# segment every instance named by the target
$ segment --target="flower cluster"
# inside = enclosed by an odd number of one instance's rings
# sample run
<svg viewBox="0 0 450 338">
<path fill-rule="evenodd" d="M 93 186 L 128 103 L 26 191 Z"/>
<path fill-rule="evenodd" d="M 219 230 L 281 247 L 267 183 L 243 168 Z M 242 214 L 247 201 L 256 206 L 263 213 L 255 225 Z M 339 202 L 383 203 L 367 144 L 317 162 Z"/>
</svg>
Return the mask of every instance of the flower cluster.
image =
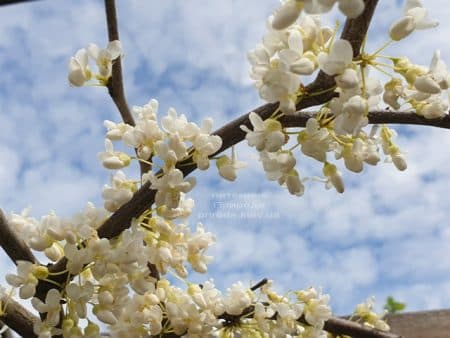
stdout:
<svg viewBox="0 0 450 338">
<path fill-rule="evenodd" d="M 346 16 L 349 18 L 357 18 L 363 11 L 365 6 L 363 0 L 282 0 L 282 5 L 275 11 L 272 22 L 272 28 L 280 30 L 286 28 L 294 23 L 303 11 L 310 14 L 318 14 L 327 12 L 331 10 L 337 1 L 339 10 Z"/>
<path fill-rule="evenodd" d="M 252 112 L 249 117 L 253 128 L 240 126 L 246 133 L 248 144 L 258 149 L 267 178 L 287 187 L 291 194 L 302 195 L 304 188 L 296 167 L 296 156 L 293 150 L 298 146 L 303 154 L 323 163 L 324 178 L 313 178 L 326 183 L 327 187 L 333 186 L 339 192 L 344 192 L 344 184 L 340 172 L 328 156 L 330 152 L 336 160 L 342 159 L 346 168 L 357 173 L 363 170 L 364 164 L 377 165 L 381 159 L 381 152 L 385 157 L 385 162 L 391 162 L 400 170 L 405 170 L 407 166 L 404 155 L 394 141 L 395 131 L 385 126 L 375 126 L 367 132 L 364 128 L 368 125 L 368 112 L 377 110 L 383 101 L 395 110 L 405 107 L 412 109 L 418 114 L 426 118 L 440 118 L 448 114 L 448 100 L 449 76 L 446 65 L 440 57 L 440 52 L 436 51 L 428 68 L 414 64 L 406 58 L 389 57 L 379 54 L 391 43 L 402 39 L 415 30 L 435 27 L 437 22 L 427 19 L 427 11 L 418 0 L 407 0 L 405 7 L 405 16 L 392 25 L 389 32 L 391 39 L 374 53 L 367 53 L 363 48 L 354 59 L 355 52 L 348 41 L 335 38 L 332 29 L 321 26 L 318 17 L 301 13 L 303 8 L 308 13 L 323 12 L 326 3 L 332 6 L 336 1 L 285 1 L 279 10 L 269 18 L 268 32 L 262 43 L 249 53 L 251 68 L 250 74 L 262 98 L 268 102 L 279 102 L 279 108 L 265 121 L 258 115 Z M 287 130 L 280 121 L 283 115 L 293 115 L 299 102 L 304 98 L 323 94 L 327 91 L 333 91 L 334 97 L 320 108 L 319 113 L 309 119 L 304 129 L 299 131 Z M 312 74 L 319 70 L 335 79 L 335 86 L 316 93 L 307 91 L 300 76 Z M 384 84 L 370 72 L 379 72 L 390 77 Z M 291 139 L 297 142 L 291 147 L 286 147 Z M 343 8 L 347 2 L 342 1 L 338 3 Z M 393 65 L 384 63 L 387 58 Z M 354 9 L 363 7 L 358 7 L 355 0 Z"/>
<path fill-rule="evenodd" d="M 170 108 L 165 116 L 158 118 L 158 102 L 152 99 L 147 105 L 134 107 L 135 125 L 105 121 L 106 133 L 105 150 L 97 155 L 104 167 L 114 171 L 110 184 L 103 187 L 104 206 L 98 209 L 90 202 L 83 212 L 65 220 L 52 212 L 38 220 L 28 216 L 28 210 L 8 216 L 8 222 L 29 247 L 44 254 L 52 262 L 65 259 L 67 280 L 59 285 L 52 278 L 53 271 L 46 265 L 24 261 L 17 261 L 17 272 L 6 276 L 7 283 L 19 290 L 21 299 L 28 299 L 42 317 L 34 325 L 34 332 L 41 338 L 61 335 L 66 338 L 85 337 L 100 338 L 100 325 L 107 326 L 111 337 L 144 337 L 168 334 L 191 337 L 274 337 L 325 338 L 324 324 L 331 316 L 328 295 L 311 288 L 280 295 L 273 290 L 271 281 L 247 288 L 240 282 L 233 284 L 223 295 L 210 280 L 201 285 L 185 281 L 190 270 L 205 274 L 212 259 L 206 252 L 216 238 L 199 223 L 194 232 L 185 220 L 191 213 L 195 202 L 185 196 L 195 187 L 195 178 L 184 178 L 183 165 L 194 165 L 201 170 L 208 170 L 213 159 L 222 178 L 232 181 L 236 179 L 236 171 L 246 165 L 237 159 L 234 148 L 230 156 L 214 157 L 222 148 L 222 139 L 212 133 L 212 119 L 206 118 L 200 127 Z M 401 171 L 407 167 L 404 155 L 394 141 L 395 131 L 385 126 L 376 126 L 366 132 L 369 111 L 377 109 L 382 101 L 395 110 L 407 106 L 426 118 L 437 118 L 448 114 L 448 101 L 444 97 L 450 84 L 447 67 L 436 51 L 429 67 L 418 66 L 405 58 L 387 57 L 380 54 L 390 43 L 403 39 L 415 30 L 435 27 L 438 23 L 427 19 L 427 11 L 418 0 L 407 0 L 404 16 L 391 25 L 389 42 L 373 53 L 355 52 L 348 41 L 335 38 L 335 30 L 321 26 L 319 17 L 310 15 L 328 11 L 337 3 L 340 10 L 351 19 L 359 16 L 364 10 L 363 0 L 285 0 L 268 22 L 268 32 L 262 43 L 249 53 L 251 76 L 262 98 L 269 102 L 280 102 L 279 107 L 267 120 L 253 112 L 249 116 L 250 124 L 241 126 L 249 145 L 257 149 L 267 178 L 285 186 L 291 194 L 299 196 L 304 192 L 304 182 L 296 168 L 296 149 L 323 164 L 323 178 L 314 178 L 341 193 L 345 190 L 342 175 L 330 158 L 341 160 L 348 171 L 361 172 L 365 165 L 377 165 L 381 160 L 381 153 Z M 79 50 L 69 63 L 69 81 L 74 86 L 81 86 L 93 79 L 105 87 L 111 78 L 113 62 L 122 55 L 121 42 L 112 40 L 104 50 L 93 44 Z M 131 227 L 114 238 L 100 238 L 98 229 L 110 215 L 132 199 L 134 193 L 143 186 L 155 191 L 154 204 L 132 221 Z M 293 131 L 283 126 L 281 117 L 295 114 L 297 104 L 304 98 L 329 93 L 332 98 L 312 117 L 307 120 L 305 128 Z M 389 330 L 389 326 L 373 310 L 373 299 L 356 307 L 353 319 L 378 330 Z M 319 71 L 334 78 L 336 85 L 317 93 L 307 92 L 301 78 Z M 146 169 L 138 180 L 128 178 L 123 170 L 136 160 Z M 42 280 L 56 285 L 43 297 L 37 298 L 36 288 Z M 185 289 L 176 286 L 166 277 L 169 272 L 187 283 Z M 382 72 L 390 77 L 386 84 L 369 74 L 369 70 Z M 99 73 L 91 73 L 89 57 L 95 61 Z M 124 146 L 133 149 L 133 155 L 121 150 Z M 392 66 L 378 60 L 391 60 Z"/>
<path fill-rule="evenodd" d="M 88 81 L 94 78 L 98 80 L 98 84 L 102 85 L 106 85 L 111 75 L 113 61 L 122 55 L 122 49 L 120 41 L 114 40 L 109 43 L 106 49 L 101 49 L 94 43 L 89 44 L 87 48 L 83 48 L 77 51 L 74 57 L 71 58 L 68 65 L 69 71 L 68 78 L 71 85 L 79 87 L 84 85 Z M 96 63 L 98 69 L 98 73 L 92 73 L 89 63 L 89 57 Z"/>
<path fill-rule="evenodd" d="M 362 323 L 367 326 L 383 331 L 389 331 L 390 329 L 389 325 L 383 320 L 385 313 L 377 314 L 373 309 L 375 300 L 374 297 L 370 297 L 363 303 L 357 305 L 353 315 L 352 314 L 352 319 Z"/>
</svg>

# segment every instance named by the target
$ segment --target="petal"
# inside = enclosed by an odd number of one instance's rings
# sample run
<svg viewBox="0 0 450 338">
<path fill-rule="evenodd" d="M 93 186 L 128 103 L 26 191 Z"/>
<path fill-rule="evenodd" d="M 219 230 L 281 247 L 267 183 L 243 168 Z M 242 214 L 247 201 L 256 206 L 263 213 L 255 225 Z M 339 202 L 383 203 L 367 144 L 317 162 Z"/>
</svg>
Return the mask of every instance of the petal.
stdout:
<svg viewBox="0 0 450 338">
<path fill-rule="evenodd" d="M 301 33 L 296 29 L 291 31 L 290 32 L 288 39 L 288 43 L 289 49 L 290 49 L 296 52 L 300 55 L 304 54 L 303 53 L 303 42 Z"/>
<path fill-rule="evenodd" d="M 437 83 L 429 76 L 421 76 L 417 77 L 414 83 L 415 88 L 422 92 L 430 94 L 437 94 L 441 92 L 441 89 L 438 83 Z"/>
<path fill-rule="evenodd" d="M 405 5 L 404 10 L 405 15 L 407 15 L 407 12 L 411 9 L 417 7 L 423 7 L 422 2 L 419 0 L 407 0 Z"/>
<path fill-rule="evenodd" d="M 389 32 L 390 38 L 395 41 L 398 41 L 404 38 L 413 32 L 415 28 L 414 20 L 411 16 L 407 16 L 400 19 L 391 25 Z"/>
<path fill-rule="evenodd" d="M 111 56 L 112 61 L 113 60 L 122 55 L 122 48 L 121 43 L 119 40 L 115 40 L 108 43 L 107 49 Z"/>
<path fill-rule="evenodd" d="M 262 119 L 259 115 L 254 112 L 251 112 L 249 116 L 249 119 L 254 128 L 253 127 L 254 131 L 264 130 L 264 123 Z"/>
<path fill-rule="evenodd" d="M 201 130 L 201 132 L 208 134 L 211 133 L 213 124 L 213 119 L 211 118 L 205 118 L 202 123 Z"/>
<path fill-rule="evenodd" d="M 272 28 L 279 30 L 285 29 L 295 22 L 299 16 L 303 8 L 303 2 L 298 2 L 294 0 L 288 0 L 277 9 L 274 15 L 272 23 Z"/>
<path fill-rule="evenodd" d="M 95 44 L 92 43 L 88 45 L 87 50 L 87 51 L 89 55 L 92 59 L 97 60 L 100 50 L 100 48 Z"/>
<path fill-rule="evenodd" d="M 314 64 L 312 61 L 307 58 L 301 58 L 301 59 L 293 63 L 290 67 L 290 71 L 296 74 L 301 75 L 311 75 L 314 71 Z"/>
<path fill-rule="evenodd" d="M 342 39 L 338 39 L 333 45 L 330 55 L 331 56 L 332 56 L 334 60 L 338 60 L 341 61 L 347 65 L 351 63 L 353 58 L 353 52 L 352 47 L 349 41 Z"/>
<path fill-rule="evenodd" d="M 339 3 L 339 8 L 343 14 L 347 16 L 349 18 L 355 18 L 359 16 L 364 10 L 365 6 L 363 0 L 340 0 Z"/>
</svg>

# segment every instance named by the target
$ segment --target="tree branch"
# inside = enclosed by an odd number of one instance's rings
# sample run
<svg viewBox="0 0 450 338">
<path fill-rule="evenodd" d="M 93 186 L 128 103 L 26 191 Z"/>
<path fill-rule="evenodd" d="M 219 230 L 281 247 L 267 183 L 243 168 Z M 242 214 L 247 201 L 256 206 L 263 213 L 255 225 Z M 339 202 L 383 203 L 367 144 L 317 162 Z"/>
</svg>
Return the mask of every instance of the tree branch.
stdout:
<svg viewBox="0 0 450 338">
<path fill-rule="evenodd" d="M 0 0 L 0 6 L 16 4 L 23 3 L 27 3 L 37 1 L 35 0 Z"/>
<path fill-rule="evenodd" d="M 123 84 L 121 61 L 121 56 L 113 62 L 112 71 L 112 75 L 107 86 L 109 93 L 119 111 L 124 122 L 130 125 L 134 126 L 135 122 L 128 105 L 125 96 Z M 117 21 L 116 8 L 114 0 L 105 0 L 105 8 L 109 41 L 119 40 L 118 26 Z"/>
<path fill-rule="evenodd" d="M 10 226 L 2 210 L 0 208 L 0 245 L 4 250 L 13 262 L 17 265 L 17 260 L 23 260 L 28 261 L 34 263 L 39 263 L 35 257 L 28 246 L 25 243 L 14 231 Z"/>
<path fill-rule="evenodd" d="M 38 318 L 35 316 L 19 303 L 10 298 L 6 295 L 2 295 L 0 298 L 2 304 L 7 304 L 6 309 L 4 315 L 0 318 L 2 322 L 17 333 L 22 337 L 32 338 L 37 337 L 33 330 L 33 324 L 38 321 Z"/>
<path fill-rule="evenodd" d="M 333 317 L 326 321 L 324 326 L 324 330 L 332 333 L 336 335 L 345 335 L 349 336 L 353 338 L 401 338 L 401 336 L 393 333 L 376 330 L 352 321 L 343 318 Z"/>
<path fill-rule="evenodd" d="M 135 126 L 135 122 L 125 97 L 125 93 L 123 84 L 123 80 L 121 62 L 122 57 L 120 57 L 114 61 L 112 68 L 112 75 L 108 82 L 107 86 L 110 97 L 112 98 L 121 115 L 123 121 L 131 126 Z M 119 40 L 118 23 L 116 11 L 115 0 L 105 0 L 105 8 L 109 41 Z M 149 165 L 139 161 L 141 175 L 147 172 L 151 169 Z"/>
</svg>

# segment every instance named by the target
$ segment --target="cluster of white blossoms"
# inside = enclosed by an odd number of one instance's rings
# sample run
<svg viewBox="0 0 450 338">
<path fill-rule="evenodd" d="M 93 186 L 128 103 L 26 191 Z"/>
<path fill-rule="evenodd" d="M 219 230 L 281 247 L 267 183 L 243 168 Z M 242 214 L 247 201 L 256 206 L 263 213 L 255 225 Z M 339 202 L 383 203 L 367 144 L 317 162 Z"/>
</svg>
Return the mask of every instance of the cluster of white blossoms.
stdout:
<svg viewBox="0 0 450 338">
<path fill-rule="evenodd" d="M 47 265 L 18 260 L 17 272 L 6 276 L 7 282 L 19 291 L 20 299 L 31 299 L 32 305 L 43 317 L 35 323 L 34 331 L 40 338 L 61 334 L 65 337 L 100 337 L 100 325 L 107 325 L 111 337 L 140 337 L 170 333 L 192 337 L 248 335 L 253 336 L 267 334 L 277 336 L 320 337 L 326 334 L 322 329 L 325 321 L 331 316 L 328 297 L 313 289 L 299 291 L 293 299 L 280 296 L 270 289 L 270 282 L 260 290 L 246 288 L 240 283 L 234 284 L 224 296 L 210 281 L 200 285 L 187 282 L 187 289 L 183 290 L 171 284 L 167 278 L 169 272 L 184 280 L 188 277 L 188 268 L 200 273 L 205 273 L 212 258 L 205 253 L 215 241 L 213 234 L 206 232 L 200 223 L 194 232 L 184 221 L 191 213 L 195 201 L 185 196 L 195 185 L 195 178 L 185 179 L 181 170 L 176 167 L 177 163 L 194 164 L 200 169 L 209 169 L 211 158 L 215 159 L 219 174 L 230 181 L 236 179 L 236 170 L 245 165 L 237 159 L 233 148 L 231 158 L 225 155 L 215 158 L 211 157 L 223 146 L 221 138 L 212 134 L 212 119 L 205 119 L 200 127 L 172 109 L 158 121 L 158 102 L 152 99 L 147 105 L 133 107 L 136 125 L 106 121 L 105 151 L 97 155 L 104 167 L 114 171 L 110 184 L 103 188 L 104 208 L 97 208 L 90 202 L 84 211 L 71 218 L 63 219 L 52 212 L 38 220 L 28 216 L 28 210 L 8 216 L 8 222 L 29 247 L 44 254 L 52 263 L 66 257 L 66 270 L 57 273 L 68 273 L 68 280 L 61 284 L 52 281 L 52 272 Z M 113 239 L 101 238 L 97 230 L 110 215 L 130 200 L 139 187 L 145 184 L 156 191 L 154 204 L 132 222 L 132 226 Z M 139 180 L 129 179 L 123 170 L 134 160 L 144 163 L 148 169 Z M 44 300 L 35 296 L 39 282 L 53 283 L 56 287 L 48 291 Z M 115 149 L 113 142 L 121 142 L 136 154 L 131 155 Z M 111 70 L 112 58 L 107 58 L 103 66 Z M 106 72 L 101 85 L 106 85 L 111 74 Z"/>
<path fill-rule="evenodd" d="M 244 337 L 266 336 L 283 337 L 289 335 L 299 337 L 327 337 L 323 329 L 324 323 L 331 315 L 328 296 L 311 288 L 295 292 L 293 297 L 280 296 L 271 289 L 272 282 L 263 283 L 261 288 L 248 288 L 237 282 L 223 295 L 210 280 L 201 285 L 187 282 L 185 290 L 171 284 L 164 276 L 169 267 L 182 278 L 187 278 L 187 271 L 183 264 L 187 261 L 199 272 L 205 272 L 209 258 L 203 254 L 214 238 L 200 227 L 192 235 L 189 229 L 181 224 L 176 225 L 162 217 L 146 213 L 134 222 L 132 227 L 113 239 L 98 238 L 96 230 L 108 213 L 89 204 L 85 210 L 71 219 L 64 220 L 51 213 L 39 222 L 24 213 L 10 215 L 9 222 L 17 232 L 31 236 L 22 236 L 35 251 L 43 251 L 53 261 L 64 254 L 67 259 L 66 267 L 71 276 L 77 277 L 49 290 L 44 300 L 34 297 L 38 281 L 48 281 L 51 274 L 46 266 L 19 260 L 16 274 L 8 274 L 6 278 L 9 284 L 20 289 L 19 296 L 24 299 L 32 298 L 31 303 L 46 318 L 35 322 L 34 331 L 41 338 L 61 335 L 66 338 L 85 337 L 95 338 L 100 336 L 100 326 L 106 326 L 111 337 L 140 337 L 174 333 L 180 336 L 195 337 L 234 337 L 236 333 Z M 161 276 L 157 276 L 149 268 L 150 263 Z"/>
<path fill-rule="evenodd" d="M 386 312 L 378 314 L 373 310 L 375 301 L 374 297 L 370 297 L 363 303 L 358 304 L 352 316 L 354 320 L 358 321 L 366 326 L 377 329 L 383 331 L 389 331 L 390 327 L 383 318 L 386 314 Z"/>
<path fill-rule="evenodd" d="M 202 170 L 208 169 L 213 159 L 222 178 L 235 181 L 237 170 L 246 165 L 237 159 L 234 149 L 230 155 L 215 156 L 222 148 L 222 139 L 212 133 L 212 119 L 206 118 L 200 127 L 170 108 L 165 116 L 158 118 L 158 102 L 152 99 L 147 105 L 132 107 L 136 125 L 106 121 L 105 150 L 97 155 L 104 167 L 114 171 L 110 185 L 105 185 L 102 194 L 105 206 L 98 208 L 89 203 L 83 212 L 65 220 L 52 212 L 39 220 L 29 217 L 28 210 L 8 216 L 9 224 L 32 250 L 44 253 L 51 263 L 66 258 L 65 270 L 56 273 L 67 274 L 67 281 L 56 283 L 48 265 L 24 261 L 17 261 L 17 272 L 6 276 L 7 282 L 19 291 L 20 298 L 29 300 L 42 317 L 35 323 L 34 331 L 41 338 L 61 335 L 66 338 L 85 337 L 100 337 L 100 327 L 106 327 L 111 337 L 142 337 L 172 335 L 191 337 L 278 337 L 325 338 L 324 324 L 331 316 L 328 295 L 311 288 L 280 295 L 273 290 L 271 281 L 247 288 L 240 282 L 232 285 L 223 295 L 210 280 L 201 285 L 186 281 L 190 270 L 205 274 L 212 259 L 206 252 L 216 239 L 199 223 L 194 232 L 186 222 L 195 202 L 185 196 L 195 187 L 195 178 L 185 178 L 181 167 L 193 165 Z M 377 109 L 383 99 L 394 111 L 406 106 L 426 118 L 438 118 L 448 114 L 447 92 L 449 85 L 448 69 L 436 51 L 429 67 L 418 66 L 405 58 L 386 57 L 380 54 L 391 42 L 403 39 L 415 30 L 434 27 L 437 23 L 427 19 L 427 13 L 418 0 L 407 0 L 404 16 L 391 26 L 389 42 L 372 54 L 361 50 L 357 59 L 349 41 L 335 38 L 335 30 L 321 26 L 319 17 L 310 15 L 329 11 L 337 1 L 340 10 L 351 19 L 359 16 L 365 8 L 363 0 L 286 0 L 269 20 L 267 36 L 248 56 L 252 66 L 251 75 L 262 98 L 269 102 L 280 102 L 279 108 L 265 121 L 256 113 L 249 114 L 250 126 L 241 126 L 249 145 L 257 149 L 268 179 L 276 181 L 294 195 L 302 195 L 305 187 L 296 166 L 295 149 L 323 164 L 323 178 L 314 178 L 343 193 L 344 185 L 340 171 L 330 158 L 341 159 L 348 170 L 361 173 L 365 165 L 375 165 L 381 161 L 381 153 L 400 170 L 406 170 L 405 156 L 394 142 L 395 132 L 386 126 L 376 126 L 366 132 L 369 111 Z M 69 61 L 69 82 L 80 87 L 95 78 L 101 86 L 107 86 L 112 75 L 113 62 L 122 55 L 121 43 L 113 40 L 104 50 L 92 44 L 76 53 Z M 132 199 L 135 192 L 144 185 L 155 191 L 154 204 L 133 221 L 130 228 L 113 238 L 100 238 L 98 230 L 108 217 Z M 296 107 L 302 98 L 328 93 L 334 95 L 300 131 L 287 130 L 279 120 L 284 115 L 295 114 Z M 358 305 L 352 319 L 379 330 L 389 330 L 388 325 L 373 310 L 373 301 Z M 301 77 L 320 71 L 335 79 L 335 86 L 318 93 L 307 93 Z M 133 161 L 139 162 L 146 170 L 139 179 L 128 178 L 123 170 Z M 54 283 L 43 300 L 36 297 L 39 283 Z M 173 285 L 168 278 L 169 272 L 186 283 L 185 289 Z M 370 68 L 390 77 L 385 84 L 369 73 Z M 91 73 L 89 57 L 97 63 L 98 73 Z M 392 65 L 382 63 L 380 59 L 392 61 Z M 120 149 L 127 147 L 132 155 Z"/>
<path fill-rule="evenodd" d="M 94 43 L 89 44 L 87 48 L 83 48 L 77 51 L 74 57 L 71 57 L 68 68 L 69 68 L 68 78 L 71 85 L 79 87 L 84 85 L 84 84 L 92 79 L 97 79 L 100 85 L 105 85 L 111 76 L 113 61 L 122 55 L 122 49 L 120 41 L 114 40 L 109 43 L 106 49 L 101 49 Z M 89 57 L 96 63 L 98 69 L 98 73 L 92 73 L 89 63 Z"/>
<path fill-rule="evenodd" d="M 260 158 L 268 179 L 277 181 L 295 195 L 302 195 L 304 191 L 303 183 L 307 178 L 301 179 L 296 167 L 296 156 L 294 151 L 298 146 L 303 154 L 323 163 L 323 178 L 314 177 L 314 180 L 325 182 L 327 187 L 333 187 L 341 194 L 344 190 L 342 175 L 330 158 L 343 159 L 346 169 L 357 173 L 363 171 L 364 165 L 378 165 L 383 152 L 385 162 L 391 162 L 400 170 L 405 170 L 407 166 L 404 155 L 394 141 L 395 131 L 385 126 L 373 126 L 368 132 L 364 129 L 368 124 L 368 112 L 378 110 L 383 101 L 394 110 L 409 109 L 426 118 L 440 118 L 448 114 L 448 98 L 449 76 L 446 65 L 440 57 L 439 51 L 435 52 L 429 67 L 414 64 L 405 57 L 391 57 L 379 54 L 393 42 L 403 39 L 415 30 L 435 27 L 438 23 L 427 18 L 427 11 L 418 0 L 407 0 L 403 17 L 391 26 L 389 34 L 391 39 L 374 53 L 368 53 L 362 48 L 357 58 L 349 41 L 335 38 L 335 31 L 328 27 L 321 27 L 319 16 L 305 14 L 302 10 L 308 13 L 322 13 L 337 1 L 298 1 L 290 0 L 284 2 L 274 15 L 268 18 L 268 31 L 261 42 L 248 56 L 251 66 L 250 74 L 261 97 L 269 103 L 279 102 L 279 108 L 265 121 L 255 113 L 250 113 L 251 130 L 246 126 L 241 127 L 246 133 L 248 144 L 255 147 L 260 153 Z M 295 131 L 283 127 L 279 120 L 285 115 L 295 115 L 297 105 L 305 98 L 323 94 L 331 90 L 335 96 L 320 108 L 318 113 L 308 120 L 303 130 Z M 335 86 L 316 93 L 307 91 L 301 76 L 312 75 L 319 70 L 335 79 Z M 364 3 L 359 7 L 358 1 L 339 1 L 340 9 L 350 17 L 356 17 L 363 11 Z M 375 71 L 389 77 L 384 84 L 375 76 Z M 354 13 L 346 13 L 346 5 L 358 11 Z M 393 62 L 387 65 L 386 60 Z"/>
</svg>

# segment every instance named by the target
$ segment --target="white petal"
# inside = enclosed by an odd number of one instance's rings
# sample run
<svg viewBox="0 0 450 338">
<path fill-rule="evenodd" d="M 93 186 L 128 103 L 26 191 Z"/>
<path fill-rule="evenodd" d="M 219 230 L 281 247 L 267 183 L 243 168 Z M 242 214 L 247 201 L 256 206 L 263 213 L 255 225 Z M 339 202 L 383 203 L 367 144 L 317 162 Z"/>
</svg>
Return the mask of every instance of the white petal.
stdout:
<svg viewBox="0 0 450 338">
<path fill-rule="evenodd" d="M 301 33 L 296 29 L 291 31 L 290 32 L 288 39 L 288 44 L 290 49 L 296 52 L 300 55 L 304 54 L 303 53 L 303 42 Z"/>
<path fill-rule="evenodd" d="M 303 7 L 303 2 L 300 3 L 294 0 L 288 0 L 278 9 L 275 11 L 272 23 L 272 27 L 277 30 L 281 30 L 286 28 L 295 22 L 299 16 L 301 12 Z"/>
<path fill-rule="evenodd" d="M 111 56 L 112 61 L 113 60 L 122 55 L 122 48 L 121 43 L 119 40 L 115 40 L 108 43 L 107 49 L 109 52 Z"/>
<path fill-rule="evenodd" d="M 292 72 L 301 75 L 311 75 L 314 71 L 314 63 L 310 60 L 307 58 L 302 58 L 292 64 L 291 63 L 290 70 Z"/>
<path fill-rule="evenodd" d="M 398 41 L 404 38 L 413 32 L 415 28 L 414 20 L 411 16 L 407 16 L 400 19 L 391 25 L 389 32 L 389 34 L 392 40 L 397 41 Z"/>
<path fill-rule="evenodd" d="M 355 18 L 359 16 L 364 10 L 364 4 L 363 0 L 340 0 L 339 3 L 339 8 L 343 14 L 347 16 L 349 18 Z"/>
<path fill-rule="evenodd" d="M 414 83 L 415 88 L 422 92 L 430 94 L 437 94 L 441 92 L 441 89 L 438 83 L 437 83 L 429 76 L 421 76 L 417 77 Z"/>
</svg>

